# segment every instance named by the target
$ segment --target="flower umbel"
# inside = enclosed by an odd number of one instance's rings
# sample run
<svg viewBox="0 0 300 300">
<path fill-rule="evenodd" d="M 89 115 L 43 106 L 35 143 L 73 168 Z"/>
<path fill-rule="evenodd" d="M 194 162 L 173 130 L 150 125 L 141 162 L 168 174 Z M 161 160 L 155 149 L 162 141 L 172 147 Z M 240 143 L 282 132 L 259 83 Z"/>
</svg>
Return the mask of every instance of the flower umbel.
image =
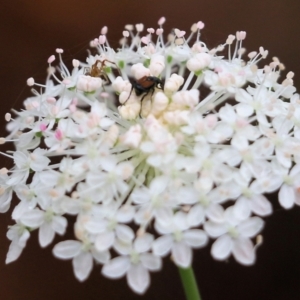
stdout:
<svg viewBox="0 0 300 300">
<path fill-rule="evenodd" d="M 263 195 L 279 190 L 279 202 L 283 208 L 289 209 L 295 204 L 300 205 L 300 101 L 293 84 L 293 72 L 288 73 L 282 83 L 277 82 L 284 67 L 276 57 L 269 64 L 259 69 L 258 62 L 267 57 L 268 52 L 261 47 L 258 52 L 250 52 L 247 60 L 242 43 L 247 34 L 242 31 L 228 37 L 224 44 L 210 50 L 199 37 L 204 25 L 201 21 L 192 26 L 190 36 L 186 38 L 185 31 L 175 29 L 164 42 L 162 25 L 166 19 L 160 18 L 158 29 L 148 28 L 146 35 L 142 36 L 143 24 L 126 25 L 121 42 L 121 48 L 116 51 L 109 46 L 106 26 L 102 30 L 100 37 L 90 42 L 98 54 L 88 56 L 85 63 L 73 59 L 73 69 L 69 70 L 62 60 L 63 49 L 56 49 L 60 61 L 57 67 L 52 66 L 55 56 L 48 58 L 49 72 L 45 85 L 37 84 L 32 77 L 27 80 L 28 86 L 43 86 L 43 92 L 32 89 L 34 96 L 24 100 L 25 109 L 15 113 L 15 119 L 6 113 L 9 135 L 1 139 L 1 143 L 13 141 L 16 151 L 1 154 L 14 159 L 13 169 L 0 169 L 0 212 L 7 212 L 14 192 L 20 201 L 11 214 L 15 223 L 6 234 L 11 241 L 6 263 L 16 260 L 24 248 L 32 230 L 39 230 L 39 241 L 42 248 L 53 242 L 55 234 L 64 235 L 68 221 L 67 215 L 77 216 L 74 226 L 75 240 L 62 241 L 54 246 L 54 256 L 63 259 L 72 259 L 75 276 L 82 281 L 88 277 L 95 262 L 103 265 L 102 274 L 110 278 L 118 278 L 126 275 L 130 288 L 137 293 L 143 294 L 150 284 L 149 271 L 159 271 L 163 257 L 171 253 L 174 263 L 181 268 L 189 268 L 192 262 L 192 249 L 204 247 L 210 238 L 215 240 L 210 251 L 214 259 L 225 260 L 231 255 L 242 265 L 251 265 L 255 262 L 256 250 L 253 240 L 261 231 L 264 225 L 263 217 L 272 214 L 272 203 Z"/>
</svg>

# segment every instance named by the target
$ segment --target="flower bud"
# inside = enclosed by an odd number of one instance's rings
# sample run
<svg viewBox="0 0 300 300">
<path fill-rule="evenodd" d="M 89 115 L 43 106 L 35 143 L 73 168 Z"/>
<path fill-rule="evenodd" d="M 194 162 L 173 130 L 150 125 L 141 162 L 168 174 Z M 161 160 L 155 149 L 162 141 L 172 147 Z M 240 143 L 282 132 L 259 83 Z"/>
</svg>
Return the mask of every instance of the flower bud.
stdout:
<svg viewBox="0 0 300 300">
<path fill-rule="evenodd" d="M 88 76 L 83 75 L 79 77 L 76 87 L 78 88 L 76 89 L 86 92 L 92 92 L 102 87 L 102 80 L 101 78 Z"/>
<path fill-rule="evenodd" d="M 192 72 L 196 72 L 208 67 L 211 61 L 211 57 L 209 54 L 205 53 L 197 53 L 196 55 L 187 61 L 187 68 Z"/>
<path fill-rule="evenodd" d="M 150 76 L 150 70 L 148 68 L 144 67 L 142 63 L 136 63 L 138 64 L 134 64 L 131 68 L 131 72 L 134 78 L 138 80 L 145 76 Z"/>
<path fill-rule="evenodd" d="M 151 61 L 149 67 L 150 71 L 153 76 L 159 76 L 164 69 L 165 68 L 164 57 L 163 55 L 157 54 L 152 56 Z"/>
</svg>

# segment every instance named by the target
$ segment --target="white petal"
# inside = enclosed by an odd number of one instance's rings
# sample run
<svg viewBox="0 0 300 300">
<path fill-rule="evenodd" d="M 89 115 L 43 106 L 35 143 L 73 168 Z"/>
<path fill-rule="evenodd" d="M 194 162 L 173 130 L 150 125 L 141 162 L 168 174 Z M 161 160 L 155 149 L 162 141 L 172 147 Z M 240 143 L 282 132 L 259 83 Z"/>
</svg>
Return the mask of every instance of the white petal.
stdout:
<svg viewBox="0 0 300 300">
<path fill-rule="evenodd" d="M 53 254 L 57 257 L 63 259 L 68 259 L 72 258 L 80 253 L 81 247 L 82 244 L 78 241 L 70 240 L 66 240 L 68 241 L 64 241 L 57 244 L 55 246 L 53 249 Z"/>
<path fill-rule="evenodd" d="M 148 270 L 143 266 L 143 265 L 140 264 L 136 265 L 132 265 L 129 270 L 127 274 L 127 280 L 128 284 L 133 291 L 139 294 L 143 294 L 149 286 L 150 284 L 150 278 Z"/>
<path fill-rule="evenodd" d="M 218 223 L 224 222 L 224 208 L 219 204 L 212 204 L 207 208 L 206 213 L 207 217 L 212 221 Z"/>
<path fill-rule="evenodd" d="M 62 235 L 64 234 L 67 226 L 67 219 L 65 217 L 59 216 L 54 216 L 52 219 L 52 221 L 51 225 L 53 230 L 59 234 Z"/>
<path fill-rule="evenodd" d="M 148 189 L 144 187 L 137 189 L 134 190 L 130 196 L 130 197 L 133 202 L 134 203 L 138 204 L 142 204 L 146 202 L 150 201 L 150 194 Z"/>
<path fill-rule="evenodd" d="M 149 250 L 150 249 L 154 239 L 153 235 L 149 234 L 150 233 L 146 233 L 140 237 L 137 237 L 135 241 L 134 242 L 134 249 L 139 253 L 145 252 Z"/>
<path fill-rule="evenodd" d="M 249 237 L 249 238 L 253 237 L 261 231 L 264 225 L 264 221 L 261 218 L 257 217 L 253 217 L 244 221 L 240 224 L 237 226 L 238 230 L 243 237 Z"/>
<path fill-rule="evenodd" d="M 0 196 L 0 213 L 4 213 L 7 212 L 10 207 L 10 205 L 12 197 L 12 190 L 10 190 L 5 192 L 1 195 Z"/>
<path fill-rule="evenodd" d="M 232 240 L 228 235 L 224 235 L 216 240 L 213 244 L 211 250 L 212 257 L 218 260 L 224 260 L 229 257 L 230 254 L 232 250 L 233 245 Z"/>
<path fill-rule="evenodd" d="M 19 236 L 19 238 L 18 245 L 23 248 L 24 246 L 25 248 L 28 238 L 29 240 L 30 234 L 28 230 L 24 230 L 21 236 Z"/>
<path fill-rule="evenodd" d="M 191 227 L 195 227 L 198 226 L 204 222 L 205 216 L 203 207 L 200 205 L 196 205 L 192 207 L 188 213 L 187 218 L 188 225 Z"/>
<path fill-rule="evenodd" d="M 135 208 L 133 206 L 127 205 L 123 205 L 117 212 L 117 213 L 116 217 L 119 222 L 126 223 L 131 222 L 133 218 L 135 213 Z"/>
<path fill-rule="evenodd" d="M 93 264 L 93 260 L 92 256 L 90 252 L 83 252 L 78 255 L 79 256 L 74 257 L 74 258 L 72 262 L 75 275 L 78 280 L 81 281 L 85 280 L 88 277 L 92 270 Z"/>
<path fill-rule="evenodd" d="M 39 242 L 41 247 L 45 247 L 51 243 L 53 241 L 55 234 L 54 230 L 51 227 L 51 223 L 45 222 L 47 223 L 42 224 L 39 229 Z"/>
<path fill-rule="evenodd" d="M 14 261 L 19 257 L 22 252 L 22 251 L 24 248 L 19 245 L 15 242 L 12 242 L 9 247 L 8 253 L 7 254 L 5 263 L 7 264 Z"/>
<path fill-rule="evenodd" d="M 237 218 L 240 220 L 244 220 L 250 217 L 251 213 L 250 205 L 249 200 L 248 200 L 244 197 L 240 197 L 235 203 L 233 207 L 233 212 L 236 218 Z"/>
<path fill-rule="evenodd" d="M 105 251 L 101 252 L 98 251 L 94 248 L 92 248 L 91 251 L 93 256 L 96 261 L 102 264 L 103 264 L 107 263 L 110 259 L 111 255 L 110 257 L 110 253 L 109 251 Z"/>
<path fill-rule="evenodd" d="M 152 249 L 154 254 L 159 256 L 163 256 L 167 255 L 170 251 L 173 244 L 173 237 L 172 239 L 171 235 L 166 235 L 158 238 L 154 241 L 152 245 Z"/>
<path fill-rule="evenodd" d="M 128 257 L 124 257 L 120 256 L 113 259 L 103 266 L 102 270 L 102 274 L 107 277 L 115 279 L 124 276 L 130 267 L 130 262 Z"/>
<path fill-rule="evenodd" d="M 157 271 L 161 269 L 162 265 L 162 261 L 161 257 L 156 256 L 150 253 L 144 253 L 140 255 L 140 260 L 143 265 L 148 269 L 152 271 Z"/>
<path fill-rule="evenodd" d="M 97 235 L 95 242 L 95 246 L 97 250 L 101 252 L 109 249 L 113 244 L 115 240 L 115 235 L 113 231 L 105 232 L 104 232 Z"/>
<path fill-rule="evenodd" d="M 51 170 L 47 171 L 46 171 L 39 173 L 39 178 L 42 184 L 46 186 L 52 187 L 56 185 L 59 177 L 60 176 L 59 174 L 61 173 Z"/>
<path fill-rule="evenodd" d="M 237 104 L 235 108 L 236 108 L 237 114 L 243 117 L 248 117 L 252 115 L 254 110 L 253 111 L 253 107 L 247 104 L 242 103 L 238 103 L 240 104 Z"/>
<path fill-rule="evenodd" d="M 182 242 L 178 242 L 180 243 L 174 243 L 173 247 L 172 248 L 172 255 L 175 263 L 179 266 L 183 268 L 186 268 L 190 266 L 192 261 L 192 251 L 190 247 L 184 243 Z"/>
<path fill-rule="evenodd" d="M 218 237 L 222 235 L 227 232 L 227 227 L 225 223 L 222 223 L 220 224 L 209 221 L 207 221 L 206 223 L 205 221 L 204 227 L 205 231 L 209 234 L 208 235 L 214 238 Z"/>
<path fill-rule="evenodd" d="M 250 203 L 251 209 L 254 213 L 260 216 L 266 216 L 271 214 L 273 210 L 270 202 L 265 196 L 258 194 L 260 195 L 254 195 L 251 199 Z"/>
<path fill-rule="evenodd" d="M 122 241 L 126 243 L 128 243 L 132 241 L 135 235 L 133 231 L 129 226 L 120 224 L 116 226 L 116 234 L 118 238 Z"/>
<path fill-rule="evenodd" d="M 43 223 L 44 219 L 44 212 L 40 210 L 36 209 L 32 210 L 25 213 L 24 213 L 21 218 L 21 222 L 25 225 L 29 227 L 38 227 Z"/>
<path fill-rule="evenodd" d="M 292 187 L 285 184 L 283 184 L 279 192 L 278 199 L 279 197 L 279 202 L 283 208 L 288 209 L 292 208 L 294 206 L 295 198 L 295 194 Z"/>
<path fill-rule="evenodd" d="M 185 231 L 183 234 L 184 240 L 190 247 L 197 248 L 205 246 L 207 244 L 208 240 L 207 234 L 202 230 L 198 229 L 192 229 Z"/>
<path fill-rule="evenodd" d="M 234 242 L 234 243 L 232 251 L 234 256 L 236 260 L 242 264 L 247 265 L 252 265 L 255 261 L 255 254 L 253 245 L 250 239 L 239 239 Z"/>
</svg>

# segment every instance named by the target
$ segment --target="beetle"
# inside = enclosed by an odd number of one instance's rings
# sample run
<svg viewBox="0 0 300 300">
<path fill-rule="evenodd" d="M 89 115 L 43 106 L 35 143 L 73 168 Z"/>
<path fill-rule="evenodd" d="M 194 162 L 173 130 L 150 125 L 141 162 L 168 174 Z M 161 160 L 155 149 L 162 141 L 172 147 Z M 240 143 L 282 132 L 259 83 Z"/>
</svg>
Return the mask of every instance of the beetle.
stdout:
<svg viewBox="0 0 300 300">
<path fill-rule="evenodd" d="M 153 76 L 144 76 L 138 80 L 134 80 L 132 83 L 132 87 L 128 98 L 124 103 L 125 104 L 130 97 L 132 93 L 132 92 L 134 88 L 136 96 L 142 96 L 140 95 L 144 94 L 142 98 L 141 99 L 141 103 L 145 97 L 151 92 L 151 98 L 155 90 L 155 88 L 162 89 L 163 91 L 163 84 L 162 80 L 157 77 Z"/>
</svg>

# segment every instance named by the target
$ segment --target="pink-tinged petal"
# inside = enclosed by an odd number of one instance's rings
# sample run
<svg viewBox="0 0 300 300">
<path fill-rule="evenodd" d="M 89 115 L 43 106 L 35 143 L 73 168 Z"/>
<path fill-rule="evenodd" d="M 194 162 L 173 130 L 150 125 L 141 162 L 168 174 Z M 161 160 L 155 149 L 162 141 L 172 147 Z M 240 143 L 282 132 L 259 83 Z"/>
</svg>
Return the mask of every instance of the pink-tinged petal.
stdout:
<svg viewBox="0 0 300 300">
<path fill-rule="evenodd" d="M 42 224 L 40 228 L 39 229 L 39 242 L 41 247 L 45 247 L 47 246 L 53 241 L 55 234 L 54 230 L 51 227 L 51 223 L 47 223 L 49 222 Z"/>
<path fill-rule="evenodd" d="M 80 281 L 84 281 L 88 277 L 92 270 L 93 264 L 93 260 L 92 256 L 90 252 L 83 252 L 78 255 L 79 256 L 74 257 L 73 262 L 72 260 L 73 268 L 76 278 Z"/>
<path fill-rule="evenodd" d="M 262 229 L 264 225 L 264 221 L 261 218 L 257 217 L 253 217 L 244 221 L 240 224 L 237 226 L 238 230 L 241 235 L 241 236 L 251 238 L 258 234 Z"/>
<path fill-rule="evenodd" d="M 220 224 L 209 221 L 207 221 L 206 223 L 205 221 L 204 227 L 205 231 L 209 234 L 208 235 L 214 238 L 218 237 L 226 233 L 228 229 L 227 230 L 227 225 L 224 223 L 220 223 Z"/>
<path fill-rule="evenodd" d="M 127 274 L 127 280 L 128 284 L 132 290 L 138 294 L 143 294 L 149 286 L 150 284 L 150 278 L 148 270 L 143 266 L 143 265 L 140 264 L 136 265 L 132 265 L 129 270 Z"/>
<path fill-rule="evenodd" d="M 293 188 L 293 187 L 283 184 L 280 190 L 278 195 L 279 201 L 280 204 L 283 208 L 288 209 L 292 208 L 294 206 L 295 198 L 295 194 Z"/>
<path fill-rule="evenodd" d="M 185 243 L 191 247 L 196 248 L 202 247 L 206 245 L 208 241 L 208 239 L 207 235 L 203 230 L 197 229 L 192 229 L 185 231 L 183 234 L 183 239 Z"/>
<path fill-rule="evenodd" d="M 255 254 L 253 245 L 250 239 L 239 239 L 234 242 L 233 249 L 232 248 L 233 255 L 238 262 L 244 265 L 250 265 L 254 264 L 255 260 Z"/>
<path fill-rule="evenodd" d="M 261 195 L 255 195 L 249 200 L 251 200 L 250 202 L 251 210 L 256 214 L 260 216 L 266 216 L 271 214 L 273 210 L 270 202 L 265 196 Z"/>
<path fill-rule="evenodd" d="M 216 240 L 213 244 L 211 250 L 212 257 L 218 260 L 224 260 L 229 257 L 233 247 L 233 243 L 231 238 L 227 235 L 224 235 Z"/>
<path fill-rule="evenodd" d="M 12 262 L 18 259 L 22 252 L 22 251 L 24 248 L 19 245 L 15 242 L 12 242 L 9 247 L 8 253 L 7 254 L 5 263 L 7 264 Z"/>
<path fill-rule="evenodd" d="M 115 279 L 123 277 L 129 269 L 131 264 L 129 259 L 130 258 L 121 256 L 113 259 L 103 266 L 102 270 L 102 274 L 107 277 Z"/>
<path fill-rule="evenodd" d="M 154 254 L 159 256 L 163 256 L 167 255 L 170 251 L 173 244 L 173 239 L 171 235 L 165 235 L 158 238 L 154 241 L 152 245 L 152 249 Z"/>
<path fill-rule="evenodd" d="M 72 258 L 80 253 L 81 249 L 81 242 L 72 240 L 68 240 L 59 243 L 54 246 L 53 251 L 54 256 L 55 256 L 62 259 L 68 259 Z"/>
<path fill-rule="evenodd" d="M 156 256 L 150 253 L 144 253 L 140 255 L 140 260 L 144 267 L 152 271 L 157 271 L 161 269 L 162 265 L 162 261 L 161 257 Z"/>
<path fill-rule="evenodd" d="M 95 241 L 95 246 L 97 250 L 101 252 L 102 251 L 108 250 L 113 244 L 115 240 L 115 236 L 114 232 L 110 231 L 111 232 L 106 232 L 98 234 Z"/>
<path fill-rule="evenodd" d="M 172 256 L 176 265 L 177 265 L 183 268 L 186 268 L 190 266 L 192 261 L 192 251 L 190 247 L 184 243 L 182 242 L 176 243 L 175 242 L 172 248 Z"/>
</svg>

